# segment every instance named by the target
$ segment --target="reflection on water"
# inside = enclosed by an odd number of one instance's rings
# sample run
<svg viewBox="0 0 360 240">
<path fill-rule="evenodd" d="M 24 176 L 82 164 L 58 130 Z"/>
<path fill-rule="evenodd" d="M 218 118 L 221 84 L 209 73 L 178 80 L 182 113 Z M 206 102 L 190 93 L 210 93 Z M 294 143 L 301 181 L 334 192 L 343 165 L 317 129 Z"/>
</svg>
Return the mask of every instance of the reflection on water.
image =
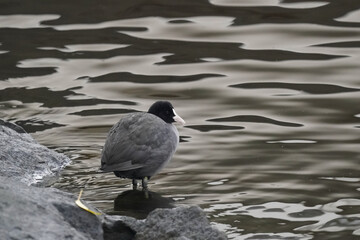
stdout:
<svg viewBox="0 0 360 240">
<path fill-rule="evenodd" d="M 148 196 L 145 196 L 145 192 L 137 190 L 129 190 L 121 193 L 115 198 L 114 203 L 114 212 L 111 212 L 111 214 L 123 215 L 132 216 L 138 218 L 145 218 L 152 211 L 158 208 L 171 208 L 175 207 L 173 198 L 167 198 L 163 197 L 159 194 L 151 191 L 148 192 Z"/>
<path fill-rule="evenodd" d="M 244 218 L 243 224 L 238 224 L 242 227 L 253 224 L 254 219 L 260 219 L 261 223 L 265 223 L 263 219 L 267 219 L 266 226 L 273 229 L 280 228 L 289 222 L 295 226 L 302 222 L 308 223 L 295 228 L 295 232 L 303 233 L 304 232 L 315 232 L 315 236 L 320 232 L 327 232 L 340 238 L 342 237 L 335 232 L 350 231 L 355 235 L 359 235 L 360 223 L 360 214 L 338 214 L 343 212 L 342 207 L 347 207 L 360 206 L 360 199 L 341 199 L 335 202 L 331 202 L 324 205 L 318 205 L 309 207 L 299 203 L 268 202 L 264 204 L 249 206 L 245 206 L 241 203 L 233 204 L 215 204 L 206 209 L 207 212 L 213 214 L 214 217 L 230 217 L 240 215 Z M 225 225 L 221 227 L 230 230 L 230 235 L 239 239 L 251 239 L 255 238 L 264 239 L 313 239 L 309 234 L 298 234 L 280 233 L 275 236 L 272 234 L 240 234 L 240 232 Z"/>
<path fill-rule="evenodd" d="M 61 1 L 49 0 L 40 4 L 33 0 L 3 0 L 0 9 L 0 118 L 15 122 L 22 126 L 40 142 L 69 156 L 73 161 L 54 186 L 76 193 L 80 187 L 85 186 L 84 198 L 105 212 L 143 217 L 154 207 L 170 207 L 177 204 L 197 204 L 206 209 L 212 222 L 227 232 L 230 239 L 355 239 L 360 235 L 359 178 L 358 162 L 360 158 L 359 145 L 360 111 L 359 107 L 360 73 L 360 0 L 329 1 L 272 0 L 126 1 Z M 130 191 L 130 181 L 116 178 L 113 174 L 97 174 L 102 147 L 109 129 L 122 115 L 136 111 L 144 111 L 157 99 L 169 99 L 188 124 L 180 129 L 181 143 L 171 163 L 149 183 L 153 198 L 147 202 L 142 201 L 137 192 Z M 127 202 L 138 202 L 144 209 L 139 212 Z"/>
</svg>

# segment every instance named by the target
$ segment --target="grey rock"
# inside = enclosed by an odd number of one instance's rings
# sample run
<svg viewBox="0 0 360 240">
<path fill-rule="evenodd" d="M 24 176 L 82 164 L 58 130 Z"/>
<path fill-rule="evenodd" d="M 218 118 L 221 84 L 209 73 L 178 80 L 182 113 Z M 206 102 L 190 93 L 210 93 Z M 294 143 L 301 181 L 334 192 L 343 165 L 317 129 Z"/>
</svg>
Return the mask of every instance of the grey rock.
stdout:
<svg viewBox="0 0 360 240">
<path fill-rule="evenodd" d="M 227 239 L 225 235 L 210 224 L 203 211 L 198 207 L 182 206 L 170 209 L 158 209 L 151 211 L 145 220 L 139 220 L 131 217 L 121 216 L 111 216 L 104 214 L 98 217 L 82 209 L 75 205 L 75 197 L 71 194 L 52 188 L 43 188 L 30 185 L 39 181 L 43 181 L 45 177 L 53 175 L 60 171 L 70 160 L 63 155 L 55 152 L 39 144 L 20 127 L 14 124 L 0 120 L 0 240 L 40 239 L 64 239 L 71 240 L 100 239 L 113 240 L 117 239 L 128 240 L 203 240 L 207 239 L 218 240 Z M 173 207 L 166 201 L 159 200 L 154 192 L 151 199 L 162 206 L 165 202 L 167 207 Z M 132 206 L 122 201 L 124 196 L 117 200 L 118 206 Z M 132 193 L 131 197 L 136 199 L 137 195 Z M 150 204 L 151 207 L 157 206 Z"/>
<path fill-rule="evenodd" d="M 83 210 L 78 207 L 74 204 L 75 199 L 72 195 L 53 188 L 43 188 L 28 186 L 22 183 L 10 181 L 6 178 L 0 176 L 0 239 L 4 240 L 31 239 L 43 240 L 54 239 L 103 239 L 102 225 L 101 220 L 94 215 Z"/>
<path fill-rule="evenodd" d="M 39 144 L 28 134 L 20 127 L 12 123 L 1 120 L 0 123 L 0 160 L 2 164 L 0 168 L 0 176 L 8 177 L 16 181 L 20 181 L 28 185 L 34 184 L 40 181 L 44 182 L 44 178 L 52 176 L 59 172 L 65 166 L 70 163 L 70 159 L 65 156 L 47 148 L 44 146 Z"/>
<path fill-rule="evenodd" d="M 33 239 L 75 239 L 98 239 L 113 240 L 117 239 L 126 240 L 203 240 L 207 239 L 218 240 L 228 239 L 223 233 L 211 226 L 202 209 L 198 207 L 181 206 L 171 209 L 157 209 L 151 212 L 145 220 L 139 220 L 131 217 L 103 215 L 98 217 L 77 207 L 74 202 L 76 198 L 71 194 L 52 188 L 41 188 L 32 186 L 28 186 L 19 182 L 7 181 L 5 177 L 0 177 L 0 239 L 8 240 Z"/>
<path fill-rule="evenodd" d="M 106 216 L 104 224 L 109 229 L 115 229 L 115 226 L 122 224 L 130 228 L 135 234 L 135 240 L 209 240 L 207 239 L 216 240 L 223 240 L 227 239 L 226 235 L 211 225 L 202 209 L 196 206 L 181 206 L 171 209 L 157 209 L 151 212 L 145 220 L 138 220 L 131 217 L 119 216 Z"/>
</svg>

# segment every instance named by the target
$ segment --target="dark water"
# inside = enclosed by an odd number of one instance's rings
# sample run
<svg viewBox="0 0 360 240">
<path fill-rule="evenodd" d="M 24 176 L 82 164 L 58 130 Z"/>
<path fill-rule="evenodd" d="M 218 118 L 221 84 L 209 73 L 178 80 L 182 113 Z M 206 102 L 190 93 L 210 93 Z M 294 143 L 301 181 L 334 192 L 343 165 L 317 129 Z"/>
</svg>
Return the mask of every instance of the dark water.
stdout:
<svg viewBox="0 0 360 240">
<path fill-rule="evenodd" d="M 125 113 L 145 110 L 157 99 L 170 99 L 179 114 L 187 121 L 187 126 L 179 128 L 182 141 L 171 163 L 150 182 L 150 188 L 159 199 L 180 204 L 197 204 L 206 210 L 212 222 L 227 233 L 230 239 L 360 239 L 360 172 L 359 168 L 360 154 L 360 0 L 324 0 L 320 1 L 232 0 L 191 1 L 139 0 L 123 1 L 105 0 L 68 1 L 0 0 L 0 118 L 21 124 L 39 142 L 69 156 L 73 161 L 54 186 L 76 193 L 86 184 L 84 199 L 106 212 L 115 214 L 123 211 L 130 215 L 136 214 L 136 210 L 114 208 L 114 199 L 130 188 L 130 181 L 118 179 L 111 174 L 96 174 L 102 147 L 108 130 Z"/>
</svg>

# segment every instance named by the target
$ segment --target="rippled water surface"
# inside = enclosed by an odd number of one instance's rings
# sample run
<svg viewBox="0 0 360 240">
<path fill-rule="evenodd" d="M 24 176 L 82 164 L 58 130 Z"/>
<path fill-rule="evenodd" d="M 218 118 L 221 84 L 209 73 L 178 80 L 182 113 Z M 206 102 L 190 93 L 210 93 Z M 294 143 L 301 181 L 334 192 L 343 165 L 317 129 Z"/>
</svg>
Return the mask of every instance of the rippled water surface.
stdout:
<svg viewBox="0 0 360 240">
<path fill-rule="evenodd" d="M 137 215 L 142 203 L 134 207 L 114 208 L 114 199 L 119 199 L 131 188 L 129 180 L 118 179 L 111 174 L 98 174 L 99 158 L 108 130 L 124 114 L 135 111 L 145 111 L 157 99 L 169 99 L 188 124 L 179 128 L 181 143 L 171 163 L 149 183 L 161 206 L 170 200 L 180 204 L 197 204 L 206 210 L 212 223 L 227 233 L 230 239 L 360 239 L 360 169 L 360 134 L 360 0 L 326 0 L 318 1 L 296 0 L 191 0 L 171 1 L 159 0 L 135 1 L 93 0 L 89 1 L 29 0 L 0 0 L 0 118 L 21 124 L 39 142 L 69 156 L 73 161 L 53 186 L 76 193 L 85 185 L 84 199 L 104 211 L 113 214 Z"/>
</svg>

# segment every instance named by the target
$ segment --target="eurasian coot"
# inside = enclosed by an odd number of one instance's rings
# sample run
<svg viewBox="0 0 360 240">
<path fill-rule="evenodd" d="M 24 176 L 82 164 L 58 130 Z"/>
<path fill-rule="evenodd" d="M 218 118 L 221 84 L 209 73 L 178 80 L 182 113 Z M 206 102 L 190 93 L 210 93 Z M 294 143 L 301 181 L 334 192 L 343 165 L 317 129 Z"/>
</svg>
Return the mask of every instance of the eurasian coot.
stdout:
<svg viewBox="0 0 360 240">
<path fill-rule="evenodd" d="M 157 101 L 149 108 L 148 112 L 141 112 L 131 113 L 122 118 L 119 122 L 114 125 L 109 132 L 104 147 L 102 151 L 101 166 L 100 170 L 104 172 L 113 172 L 117 177 L 124 178 L 128 178 L 133 180 L 133 189 L 137 189 L 137 180 L 142 180 L 142 184 L 143 190 L 147 191 L 147 180 L 161 170 L 170 160 L 176 149 L 179 142 L 179 135 L 177 129 L 172 123 L 177 122 L 185 125 L 185 121 L 177 115 L 171 103 L 167 101 Z"/>
</svg>

